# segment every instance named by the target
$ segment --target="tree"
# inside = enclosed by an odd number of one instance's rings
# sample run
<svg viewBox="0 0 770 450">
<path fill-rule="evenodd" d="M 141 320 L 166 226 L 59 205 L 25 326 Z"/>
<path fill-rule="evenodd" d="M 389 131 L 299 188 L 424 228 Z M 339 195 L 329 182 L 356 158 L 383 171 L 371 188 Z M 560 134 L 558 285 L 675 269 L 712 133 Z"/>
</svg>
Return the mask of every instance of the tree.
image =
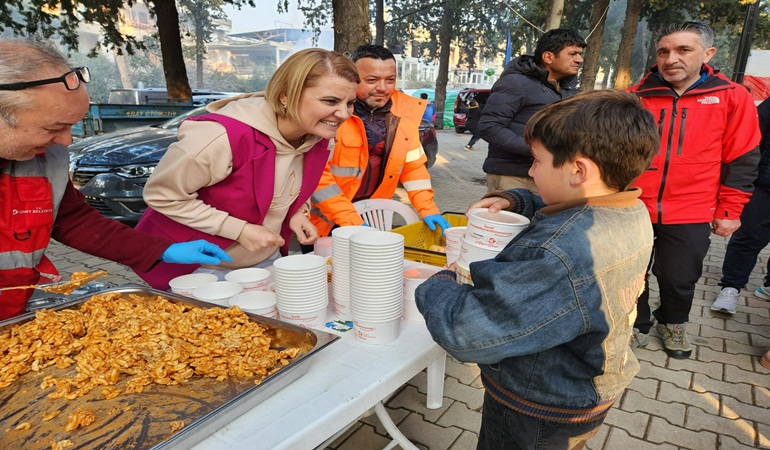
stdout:
<svg viewBox="0 0 770 450">
<path fill-rule="evenodd" d="M 369 0 L 297 0 L 297 9 L 305 15 L 305 27 L 313 30 L 316 38 L 320 33 L 321 28 L 331 22 L 334 26 L 334 51 L 348 52 L 360 45 L 369 44 L 373 41 L 369 27 Z M 289 0 L 278 0 L 278 12 L 288 12 Z"/>
<path fill-rule="evenodd" d="M 546 19 L 545 30 L 547 31 L 553 29 L 559 28 L 561 20 L 564 11 L 564 0 L 551 0 L 551 3 L 547 20 Z"/>
<path fill-rule="evenodd" d="M 581 91 L 593 90 L 599 66 L 599 55 L 604 33 L 604 26 L 606 18 L 606 13 L 609 7 L 609 0 L 599 0 L 594 3 L 591 15 L 590 26 L 592 32 L 587 41 L 587 48 L 585 52 L 581 78 Z"/>
<path fill-rule="evenodd" d="M 119 29 L 120 13 L 124 6 L 124 0 L 72 0 L 68 1 L 52 0 L 8 0 L 0 3 L 0 31 L 11 30 L 16 34 L 28 36 L 37 35 L 47 38 L 57 34 L 68 51 L 77 51 L 79 46 L 78 39 L 78 28 L 81 23 L 99 24 L 103 32 L 102 39 L 97 46 L 89 51 L 89 56 L 95 56 L 101 47 L 115 50 L 120 54 L 127 52 L 132 55 L 136 50 L 145 48 L 135 37 L 122 34 Z M 164 74 L 169 95 L 174 98 L 191 99 L 191 92 L 183 58 L 179 20 L 179 14 L 174 0 L 145 0 L 151 13 L 155 15 L 163 63 Z M 244 5 L 256 6 L 254 0 L 221 0 L 240 8 Z M 133 6 L 138 0 L 125 0 L 125 6 Z"/>
<path fill-rule="evenodd" d="M 194 54 L 196 73 L 196 88 L 203 88 L 204 84 L 203 77 L 203 62 L 206 51 L 206 43 L 211 42 L 211 35 L 214 30 L 213 19 L 225 19 L 226 17 L 222 8 L 223 0 L 178 0 L 180 6 L 185 16 L 188 17 L 192 25 L 192 35 L 195 41 L 194 50 Z"/>
<path fill-rule="evenodd" d="M 614 83 L 615 89 L 624 89 L 631 85 L 632 81 L 631 70 L 631 55 L 636 36 L 640 14 L 641 14 L 642 0 L 627 0 L 625 19 L 621 35 L 621 39 L 616 60 L 616 73 Z"/>
</svg>

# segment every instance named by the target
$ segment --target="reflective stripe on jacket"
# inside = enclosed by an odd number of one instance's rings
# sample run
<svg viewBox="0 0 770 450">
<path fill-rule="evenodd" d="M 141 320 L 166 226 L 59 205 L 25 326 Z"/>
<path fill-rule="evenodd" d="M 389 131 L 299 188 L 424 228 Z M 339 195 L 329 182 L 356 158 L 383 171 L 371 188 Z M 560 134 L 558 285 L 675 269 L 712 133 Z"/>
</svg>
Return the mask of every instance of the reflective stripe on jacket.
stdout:
<svg viewBox="0 0 770 450">
<path fill-rule="evenodd" d="M 386 138 L 386 163 L 381 182 L 371 198 L 392 198 L 400 181 L 406 190 L 410 201 L 422 218 L 439 212 L 434 202 L 430 176 L 425 166 L 427 160 L 420 141 L 419 125 L 424 108 L 424 101 L 395 91 L 391 98 L 392 104 L 388 121 L 388 132 Z M 365 127 L 361 118 L 353 116 L 340 125 L 333 154 L 325 169 L 318 187 L 312 197 L 311 222 L 318 228 L 319 236 L 327 236 L 334 224 L 342 226 L 360 225 L 364 222 L 353 207 L 352 200 L 359 188 L 366 171 L 368 159 L 368 147 Z"/>
<path fill-rule="evenodd" d="M 47 151 L 44 157 L 36 157 L 26 161 L 10 161 L 0 173 L 0 204 L 3 208 L 0 212 L 0 286 L 7 287 L 39 283 L 41 273 L 51 277 L 59 274 L 44 254 L 49 243 L 56 215 L 68 182 L 68 152 L 65 147 L 55 146 Z M 0 320 L 23 313 L 27 302 L 34 290 L 9 290 L 0 292 Z"/>
<path fill-rule="evenodd" d="M 719 74 L 715 74 L 710 66 L 705 65 L 706 79 L 680 96 L 657 76 L 657 66 L 639 84 L 628 89 L 640 97 L 645 108 L 651 112 L 657 121 L 661 143 L 659 153 L 654 157 L 650 166 L 633 184 L 643 191 L 640 198 L 646 205 L 653 223 L 668 224 L 709 223 L 716 219 L 738 219 L 753 190 L 759 158 L 758 147 L 760 136 L 756 109 L 747 90 Z"/>
</svg>

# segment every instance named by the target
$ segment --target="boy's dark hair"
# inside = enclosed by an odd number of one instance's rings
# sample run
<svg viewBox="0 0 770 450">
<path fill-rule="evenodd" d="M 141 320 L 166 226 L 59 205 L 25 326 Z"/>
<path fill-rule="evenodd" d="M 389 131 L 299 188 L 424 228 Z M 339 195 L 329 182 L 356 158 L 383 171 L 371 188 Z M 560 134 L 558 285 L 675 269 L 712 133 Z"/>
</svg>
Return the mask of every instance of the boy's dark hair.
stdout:
<svg viewBox="0 0 770 450">
<path fill-rule="evenodd" d="M 369 58 L 381 60 L 386 60 L 391 59 L 395 61 L 395 57 L 391 51 L 384 47 L 379 45 L 368 44 L 366 45 L 362 45 L 353 50 L 350 54 L 350 59 L 355 62 L 363 58 Z"/>
<path fill-rule="evenodd" d="M 582 93 L 547 106 L 533 115 L 525 125 L 525 140 L 529 144 L 536 140 L 553 155 L 553 166 L 557 168 L 569 161 L 573 161 L 579 156 L 587 157 L 598 165 L 603 183 L 610 188 L 623 191 L 648 167 L 653 157 L 659 151 L 659 139 L 655 121 L 651 113 L 643 108 L 639 99 L 633 94 L 617 90 L 596 90 Z"/>
<path fill-rule="evenodd" d="M 420 96 L 421 99 L 428 99 L 428 94 L 426 93 L 421 93 Z"/>
<path fill-rule="evenodd" d="M 713 47 L 714 41 L 714 31 L 707 25 L 700 22 L 690 22 L 682 22 L 670 24 L 664 27 L 656 37 L 655 41 L 656 45 L 664 37 L 679 32 L 691 32 L 699 35 L 704 48 L 708 48 Z"/>
<path fill-rule="evenodd" d="M 543 65 L 542 55 L 546 52 L 550 52 L 556 55 L 565 48 L 571 46 L 577 46 L 581 48 L 586 48 L 586 42 L 581 36 L 570 30 L 564 29 L 553 29 L 548 31 L 539 38 L 537 42 L 534 54 L 534 62 L 539 65 Z"/>
</svg>

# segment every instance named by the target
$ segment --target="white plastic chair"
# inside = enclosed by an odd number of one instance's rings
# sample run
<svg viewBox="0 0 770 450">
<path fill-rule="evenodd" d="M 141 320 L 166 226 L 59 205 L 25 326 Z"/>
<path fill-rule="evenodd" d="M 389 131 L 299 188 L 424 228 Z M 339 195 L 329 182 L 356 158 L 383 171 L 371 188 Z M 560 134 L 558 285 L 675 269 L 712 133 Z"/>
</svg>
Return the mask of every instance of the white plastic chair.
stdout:
<svg viewBox="0 0 770 450">
<path fill-rule="evenodd" d="M 390 231 L 393 227 L 393 220 L 394 214 L 398 214 L 404 220 L 406 225 L 420 220 L 419 215 L 410 206 L 395 200 L 387 199 L 368 199 L 358 201 L 353 204 L 358 213 L 369 226 L 380 231 Z"/>
</svg>

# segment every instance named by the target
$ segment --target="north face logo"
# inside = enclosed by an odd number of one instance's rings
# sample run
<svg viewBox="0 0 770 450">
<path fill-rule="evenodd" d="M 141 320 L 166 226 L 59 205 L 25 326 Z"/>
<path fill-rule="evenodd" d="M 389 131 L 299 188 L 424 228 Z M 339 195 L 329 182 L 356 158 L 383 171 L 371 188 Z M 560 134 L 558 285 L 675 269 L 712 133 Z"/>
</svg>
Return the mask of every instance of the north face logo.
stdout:
<svg viewBox="0 0 770 450">
<path fill-rule="evenodd" d="M 718 104 L 720 103 L 720 99 L 718 97 L 714 96 L 706 96 L 704 97 L 696 100 L 698 102 L 705 105 L 708 104 Z"/>
</svg>

